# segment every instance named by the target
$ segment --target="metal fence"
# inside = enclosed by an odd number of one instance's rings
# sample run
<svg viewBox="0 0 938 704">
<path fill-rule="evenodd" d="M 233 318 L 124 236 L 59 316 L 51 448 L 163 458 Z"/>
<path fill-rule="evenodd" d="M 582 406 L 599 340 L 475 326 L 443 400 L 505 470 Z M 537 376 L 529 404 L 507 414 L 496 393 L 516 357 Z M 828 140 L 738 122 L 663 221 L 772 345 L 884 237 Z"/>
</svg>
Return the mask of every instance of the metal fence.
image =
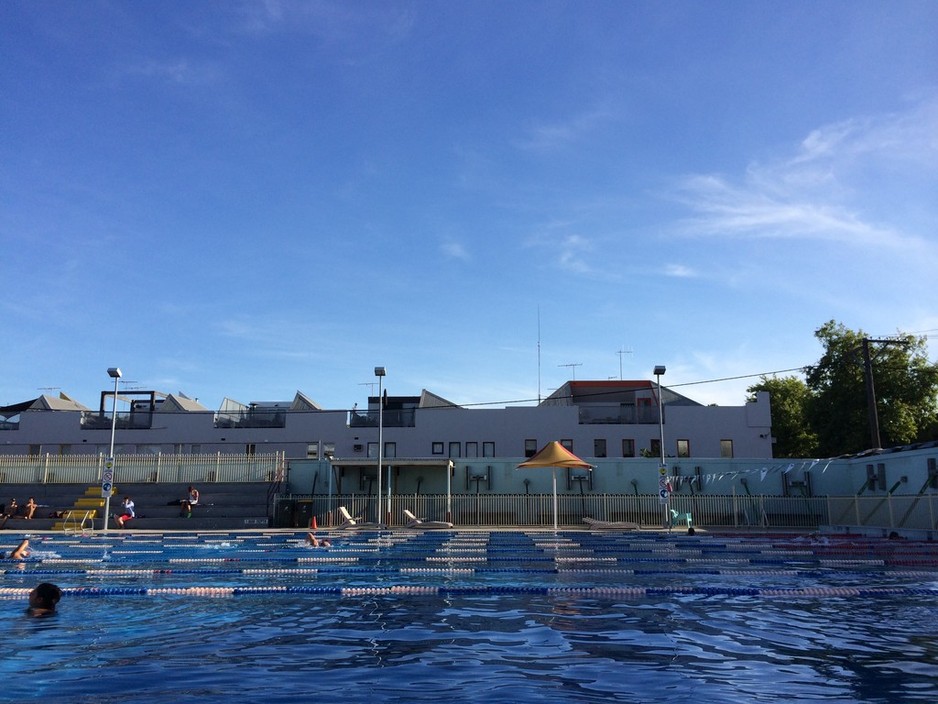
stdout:
<svg viewBox="0 0 938 704">
<path fill-rule="evenodd" d="M 813 529 L 830 523 L 830 505 L 827 497 L 812 498 L 771 496 L 699 495 L 671 497 L 670 509 L 682 516 L 678 524 L 687 526 L 682 514 L 690 514 L 694 525 L 705 527 L 751 527 Z M 391 497 L 391 526 L 405 524 L 404 509 L 409 510 L 421 518 L 433 520 L 448 520 L 461 527 L 484 526 L 545 527 L 553 525 L 553 494 L 463 494 L 449 497 L 442 495 L 396 496 Z M 558 524 L 569 527 L 585 527 L 584 518 L 618 522 L 633 522 L 645 527 L 665 526 L 666 508 L 656 495 L 612 494 L 558 496 Z M 327 527 L 338 506 L 345 506 L 352 515 L 371 522 L 379 520 L 374 495 L 350 494 L 331 496 L 306 494 L 281 497 L 275 511 L 275 522 L 282 527 L 306 527 L 314 515 L 318 525 Z M 387 505 L 385 496 L 383 512 Z"/>
<path fill-rule="evenodd" d="M 669 507 L 681 517 L 675 523 L 683 527 L 687 525 L 682 514 L 690 514 L 693 525 L 704 528 L 734 528 L 815 530 L 822 526 L 848 526 L 914 530 L 938 530 L 936 496 L 930 495 L 883 497 L 803 497 L 724 495 L 673 496 Z M 404 509 L 409 510 L 423 519 L 452 521 L 457 527 L 549 527 L 553 525 L 553 495 L 547 494 L 495 495 L 488 494 L 442 495 L 397 496 L 391 498 L 391 526 L 405 525 Z M 558 496 L 558 524 L 567 527 L 585 527 L 584 518 L 617 522 L 632 522 L 651 529 L 665 525 L 665 509 L 657 495 L 596 494 L 583 496 Z M 338 506 L 345 506 L 352 515 L 369 522 L 384 522 L 375 509 L 375 497 L 363 494 L 307 495 L 280 496 L 275 507 L 275 524 L 279 527 L 308 527 L 314 515 L 320 528 L 331 526 Z M 382 514 L 387 505 L 385 496 Z"/>
<path fill-rule="evenodd" d="M 245 482 L 274 481 L 283 476 L 284 454 L 278 453 L 251 456 L 226 454 L 168 455 L 160 454 L 116 455 L 113 468 L 115 482 L 129 483 L 144 482 Z M 37 456 L 10 456 L 0 458 L 0 483 L 23 484 L 73 483 L 93 484 L 101 481 L 106 459 L 105 455 L 58 455 L 46 454 Z"/>
</svg>

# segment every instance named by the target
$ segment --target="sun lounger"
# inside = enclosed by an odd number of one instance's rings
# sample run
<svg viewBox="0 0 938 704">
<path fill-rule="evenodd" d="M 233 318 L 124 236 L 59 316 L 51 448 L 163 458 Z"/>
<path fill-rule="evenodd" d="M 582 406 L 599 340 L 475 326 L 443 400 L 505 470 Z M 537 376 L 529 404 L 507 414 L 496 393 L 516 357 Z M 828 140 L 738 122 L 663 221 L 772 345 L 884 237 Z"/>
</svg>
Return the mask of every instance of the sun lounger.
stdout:
<svg viewBox="0 0 938 704">
<path fill-rule="evenodd" d="M 639 524 L 634 522 L 626 521 L 603 521 L 590 518 L 584 518 L 583 520 L 591 529 L 598 530 L 639 530 Z"/>
<path fill-rule="evenodd" d="M 337 511 L 340 522 L 333 528 L 338 529 L 382 529 L 381 525 L 376 523 L 363 521 L 361 517 L 353 517 L 344 506 L 338 506 Z"/>
<path fill-rule="evenodd" d="M 357 527 L 358 523 L 351 515 L 344 506 L 339 506 L 337 510 L 339 516 L 342 520 L 342 522 L 337 524 L 334 528 L 340 529 Z"/>
<path fill-rule="evenodd" d="M 453 527 L 453 523 L 445 521 L 428 521 L 417 518 L 411 511 L 405 509 L 403 512 L 406 519 L 407 519 L 406 528 L 425 529 L 447 529 Z"/>
</svg>

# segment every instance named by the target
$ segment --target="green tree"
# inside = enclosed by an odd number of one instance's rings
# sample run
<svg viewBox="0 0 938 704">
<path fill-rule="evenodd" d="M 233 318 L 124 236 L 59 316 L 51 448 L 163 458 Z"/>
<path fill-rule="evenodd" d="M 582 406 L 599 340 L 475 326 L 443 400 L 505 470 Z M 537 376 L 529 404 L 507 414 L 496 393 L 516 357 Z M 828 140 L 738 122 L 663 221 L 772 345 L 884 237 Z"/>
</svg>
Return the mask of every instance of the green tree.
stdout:
<svg viewBox="0 0 938 704">
<path fill-rule="evenodd" d="M 818 438 L 818 453 L 827 456 L 860 452 L 874 445 L 871 434 L 864 369 L 864 344 L 869 349 L 882 447 L 888 447 L 923 439 L 922 435 L 934 426 L 938 409 L 938 366 L 928 361 L 924 338 L 901 333 L 886 340 L 871 340 L 863 332 L 849 330 L 842 324 L 829 321 L 814 333 L 826 350 L 818 363 L 807 370 L 807 385 L 811 393 L 807 407 L 807 419 Z"/>
<path fill-rule="evenodd" d="M 811 393 L 806 384 L 795 376 L 790 376 L 779 378 L 762 376 L 759 383 L 747 388 L 748 401 L 754 401 L 757 393 L 763 391 L 770 393 L 770 404 L 774 442 L 773 456 L 783 458 L 811 457 L 816 454 L 818 441 L 817 436 L 810 427 L 807 420 L 807 409 Z"/>
</svg>

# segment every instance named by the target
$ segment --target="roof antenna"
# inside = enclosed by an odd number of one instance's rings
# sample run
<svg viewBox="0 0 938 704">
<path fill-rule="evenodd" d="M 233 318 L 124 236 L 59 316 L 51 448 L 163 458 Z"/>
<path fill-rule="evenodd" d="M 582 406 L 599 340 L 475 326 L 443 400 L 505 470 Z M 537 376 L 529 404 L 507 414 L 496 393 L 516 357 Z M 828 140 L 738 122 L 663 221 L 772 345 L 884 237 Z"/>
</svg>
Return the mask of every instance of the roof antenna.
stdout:
<svg viewBox="0 0 938 704">
<path fill-rule="evenodd" d="M 632 354 L 632 349 L 621 349 L 616 352 L 619 357 L 619 380 L 623 380 L 622 356 L 626 354 Z"/>
<path fill-rule="evenodd" d="M 540 308 L 538 304 L 537 311 L 537 361 L 538 399 L 538 405 L 540 405 L 542 399 L 541 392 L 541 338 L 540 315 Z"/>
</svg>

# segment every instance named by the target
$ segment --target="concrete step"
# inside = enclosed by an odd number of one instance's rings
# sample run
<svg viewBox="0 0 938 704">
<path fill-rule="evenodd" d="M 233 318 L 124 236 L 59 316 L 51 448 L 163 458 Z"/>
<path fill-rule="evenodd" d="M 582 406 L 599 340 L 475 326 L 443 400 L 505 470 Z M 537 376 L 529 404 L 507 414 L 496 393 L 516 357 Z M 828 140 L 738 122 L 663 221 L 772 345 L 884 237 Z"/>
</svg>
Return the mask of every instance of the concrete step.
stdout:
<svg viewBox="0 0 938 704">
<path fill-rule="evenodd" d="M 192 518 L 175 517 L 169 518 L 160 518 L 140 517 L 126 523 L 126 529 L 163 531 L 172 530 L 219 530 L 252 529 L 265 528 L 269 526 L 269 519 L 264 515 L 258 515 L 237 517 L 229 516 L 199 516 L 194 513 Z M 112 522 L 109 527 L 114 530 L 122 530 Z"/>
</svg>

